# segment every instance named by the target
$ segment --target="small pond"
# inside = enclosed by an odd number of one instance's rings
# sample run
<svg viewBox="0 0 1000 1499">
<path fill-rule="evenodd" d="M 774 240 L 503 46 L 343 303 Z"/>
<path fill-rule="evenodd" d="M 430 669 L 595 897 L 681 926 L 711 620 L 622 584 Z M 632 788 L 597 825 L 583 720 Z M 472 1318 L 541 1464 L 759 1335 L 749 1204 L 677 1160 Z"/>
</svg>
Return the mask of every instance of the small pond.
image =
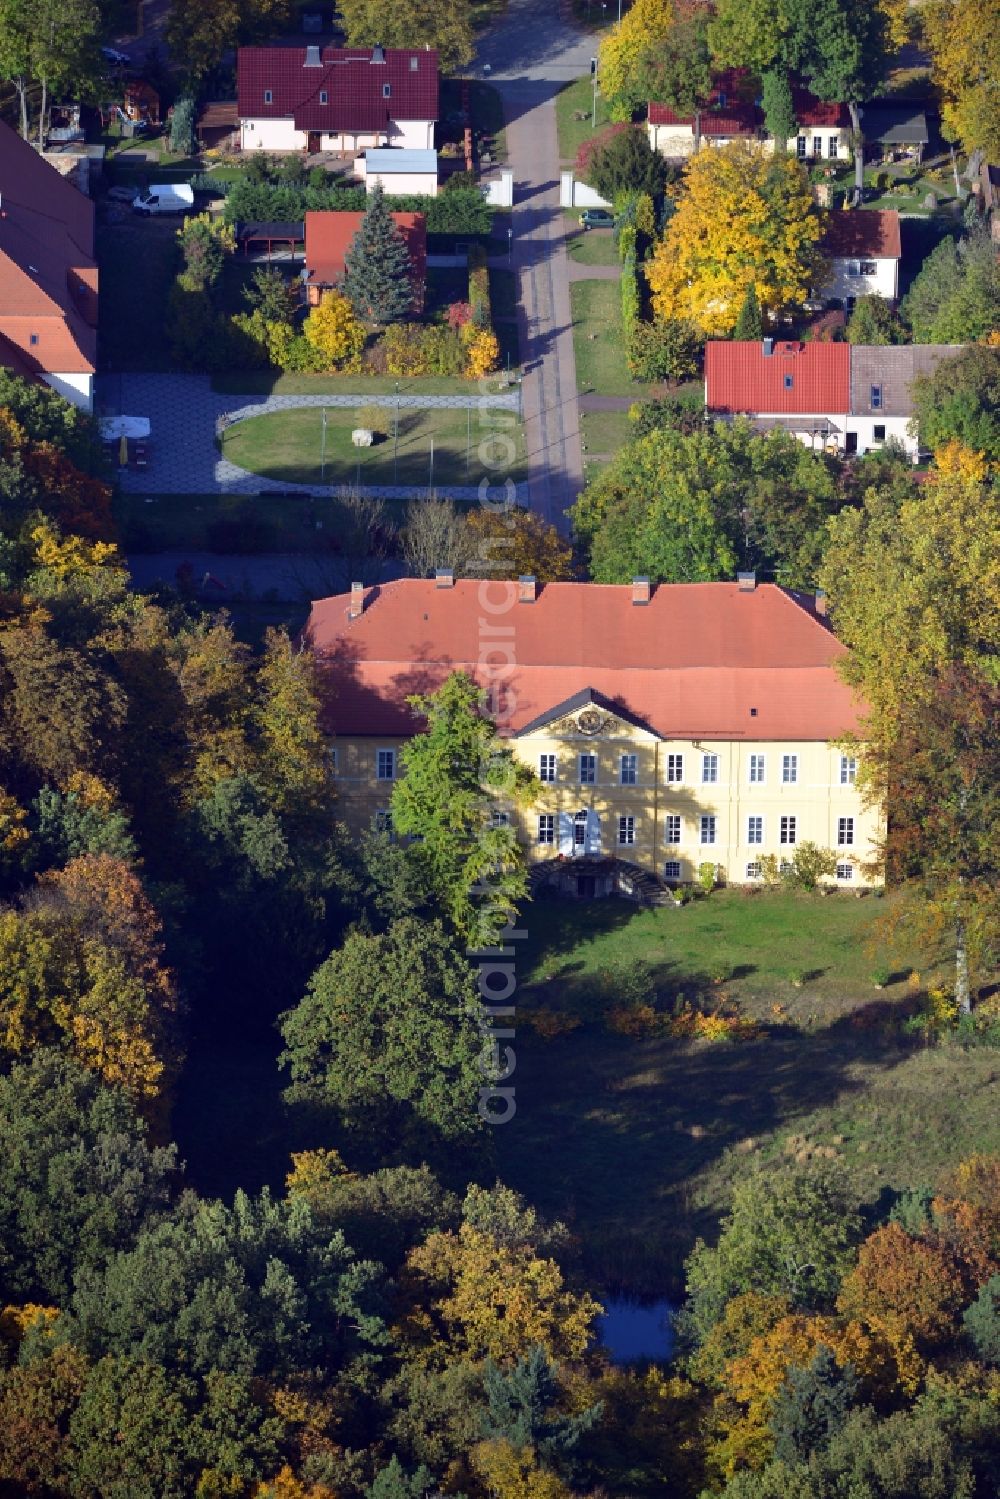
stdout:
<svg viewBox="0 0 1000 1499">
<path fill-rule="evenodd" d="M 598 1320 L 597 1329 L 602 1342 L 615 1362 L 621 1364 L 647 1359 L 662 1361 L 671 1358 L 674 1341 L 671 1319 L 675 1308 L 668 1300 L 642 1302 L 626 1298 L 603 1297 L 605 1312 Z"/>
</svg>

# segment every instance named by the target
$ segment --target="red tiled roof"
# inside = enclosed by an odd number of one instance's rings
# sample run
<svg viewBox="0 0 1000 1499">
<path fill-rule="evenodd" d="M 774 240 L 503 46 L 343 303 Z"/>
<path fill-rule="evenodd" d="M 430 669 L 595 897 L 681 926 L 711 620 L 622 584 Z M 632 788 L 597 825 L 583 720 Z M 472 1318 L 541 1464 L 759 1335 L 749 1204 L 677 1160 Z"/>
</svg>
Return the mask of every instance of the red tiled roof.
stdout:
<svg viewBox="0 0 1000 1499">
<path fill-rule="evenodd" d="M 835 129 L 851 129 L 850 115 L 847 105 L 843 103 L 821 101 L 806 88 L 797 87 L 792 89 L 793 110 L 795 119 L 800 128 L 805 127 Z"/>
<path fill-rule="evenodd" d="M 327 701 L 327 728 L 339 734 L 406 735 L 419 727 L 405 700 L 409 694 L 434 690 L 455 669 L 465 669 L 485 686 L 502 682 L 501 731 L 515 734 L 586 688 L 602 694 L 662 737 L 829 740 L 859 727 L 858 704 L 833 667 L 846 652 L 807 598 L 769 585 L 742 592 L 735 583 L 660 585 L 645 606 L 632 604 L 632 586 L 556 583 L 539 588 L 535 602 L 489 614 L 484 602 L 495 609 L 514 584 L 465 580 L 440 588 L 433 580 L 405 579 L 366 589 L 364 612 L 350 620 L 348 593 L 314 601 L 305 633 L 318 655 Z M 510 636 L 497 635 L 491 680 L 482 621 L 511 630 Z M 514 662 L 508 672 L 502 665 L 509 650 Z"/>
<path fill-rule="evenodd" d="M 18 352 L 16 361 L 0 359 L 10 367 L 48 373 L 90 373 L 96 366 L 96 317 L 97 269 L 94 259 L 94 204 L 14 131 L 0 122 L 0 336 Z"/>
<path fill-rule="evenodd" d="M 307 211 L 305 218 L 305 261 L 308 279 L 319 286 L 335 285 L 345 270 L 345 257 L 365 217 L 362 211 Z M 424 214 L 411 212 L 394 212 L 390 215 L 406 241 L 413 270 L 413 283 L 422 298 L 426 274 L 427 249 L 426 218 Z"/>
<path fill-rule="evenodd" d="M 748 74 L 743 70 L 730 70 L 716 77 L 708 104 L 701 114 L 701 133 L 705 136 L 717 136 L 732 137 L 755 134 L 764 122 L 762 113 L 747 95 L 751 87 Z M 648 121 L 654 125 L 681 125 L 694 129 L 694 116 L 680 115 L 666 105 L 650 101 L 648 108 Z M 720 103 L 720 98 L 725 98 L 725 106 Z"/>
<path fill-rule="evenodd" d="M 274 119 L 293 117 L 296 129 L 335 131 L 384 131 L 391 120 L 437 120 L 439 104 L 438 56 L 436 51 L 386 49 L 384 64 L 372 63 L 373 49 L 342 49 L 327 46 L 320 50 L 320 66 L 306 66 L 307 47 L 243 47 L 238 50 L 237 71 L 238 109 L 241 118 Z M 265 90 L 271 90 L 271 103 L 264 103 Z M 320 103 L 321 93 L 327 94 L 327 104 Z"/>
<path fill-rule="evenodd" d="M 714 413 L 829 415 L 850 411 L 850 345 L 843 343 L 774 341 L 771 355 L 764 354 L 764 342 L 709 341 L 705 349 L 706 405 Z"/>
<path fill-rule="evenodd" d="M 828 258 L 870 257 L 899 259 L 901 255 L 900 215 L 894 210 L 844 210 L 828 214 L 821 249 Z"/>
</svg>

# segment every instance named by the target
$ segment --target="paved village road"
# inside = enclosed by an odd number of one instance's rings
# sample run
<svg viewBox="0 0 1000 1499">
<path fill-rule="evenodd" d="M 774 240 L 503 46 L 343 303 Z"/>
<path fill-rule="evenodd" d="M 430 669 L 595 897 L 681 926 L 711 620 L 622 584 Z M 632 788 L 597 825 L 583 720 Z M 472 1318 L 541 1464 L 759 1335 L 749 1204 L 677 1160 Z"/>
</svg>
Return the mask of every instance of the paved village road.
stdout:
<svg viewBox="0 0 1000 1499">
<path fill-rule="evenodd" d="M 554 99 L 561 87 L 587 71 L 595 42 L 560 16 L 557 0 L 511 0 L 505 15 L 481 39 L 475 72 L 497 86 L 504 102 L 509 165 L 514 172 L 513 262 L 518 284 L 518 317 L 523 379 L 523 406 L 527 449 L 531 466 L 529 490 L 532 508 L 565 532 L 570 527 L 565 513 L 584 485 L 569 290 L 570 272 L 565 246 L 566 220 L 559 205 L 559 157 Z"/>
</svg>

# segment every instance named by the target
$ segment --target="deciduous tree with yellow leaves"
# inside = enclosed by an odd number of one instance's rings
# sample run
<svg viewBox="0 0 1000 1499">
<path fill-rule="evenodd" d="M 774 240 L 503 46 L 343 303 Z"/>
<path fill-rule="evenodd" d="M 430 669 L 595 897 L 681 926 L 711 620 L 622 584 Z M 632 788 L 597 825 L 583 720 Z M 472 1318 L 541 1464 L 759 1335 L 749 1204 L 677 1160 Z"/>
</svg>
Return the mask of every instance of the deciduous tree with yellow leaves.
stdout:
<svg viewBox="0 0 1000 1499">
<path fill-rule="evenodd" d="M 978 0 L 936 0 L 922 12 L 923 31 L 931 56 L 933 75 L 943 94 L 942 118 L 946 134 L 969 152 L 981 148 L 992 162 L 1000 156 L 1000 15 L 995 4 L 983 4 Z"/>
<path fill-rule="evenodd" d="M 651 45 L 667 38 L 678 17 L 678 7 L 673 0 L 637 0 L 599 46 L 599 80 L 602 93 L 607 101 L 612 119 L 631 120 L 633 110 L 643 102 L 644 76 L 642 61 Z"/>
<path fill-rule="evenodd" d="M 366 334 L 347 297 L 339 291 L 331 290 L 324 293 L 320 304 L 310 312 L 303 326 L 304 337 L 324 360 L 329 368 L 337 368 L 348 364 L 357 358 L 364 346 Z"/>
<path fill-rule="evenodd" d="M 725 337 L 734 328 L 750 284 L 754 285 L 763 312 L 772 316 L 786 307 L 801 306 L 819 275 L 822 261 L 817 249 L 823 225 L 802 167 L 791 158 L 771 155 L 755 142 L 737 141 L 723 148 L 702 151 L 688 162 L 677 196 L 677 208 L 646 269 L 656 319 L 688 319 L 707 337 Z"/>
</svg>

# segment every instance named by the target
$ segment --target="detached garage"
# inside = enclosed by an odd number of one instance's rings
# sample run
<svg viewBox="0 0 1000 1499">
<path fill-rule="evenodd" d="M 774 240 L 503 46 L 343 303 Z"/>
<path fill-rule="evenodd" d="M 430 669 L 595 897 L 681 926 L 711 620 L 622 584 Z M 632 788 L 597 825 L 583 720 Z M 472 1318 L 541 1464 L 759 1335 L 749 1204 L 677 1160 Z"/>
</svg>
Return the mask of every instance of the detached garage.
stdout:
<svg viewBox="0 0 1000 1499">
<path fill-rule="evenodd" d="M 436 196 L 438 191 L 438 174 L 437 151 L 432 149 L 375 148 L 367 150 L 356 162 L 356 169 L 370 192 L 376 182 L 380 182 L 386 196 L 419 195 Z"/>
</svg>

